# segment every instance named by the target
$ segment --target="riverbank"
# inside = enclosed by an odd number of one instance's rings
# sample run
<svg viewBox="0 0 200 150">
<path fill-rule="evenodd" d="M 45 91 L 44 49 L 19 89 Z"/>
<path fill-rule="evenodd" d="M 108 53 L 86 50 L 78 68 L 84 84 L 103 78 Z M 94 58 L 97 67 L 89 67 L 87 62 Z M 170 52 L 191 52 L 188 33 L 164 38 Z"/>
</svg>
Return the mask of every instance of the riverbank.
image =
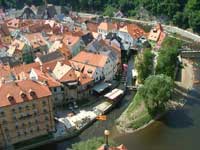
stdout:
<svg viewBox="0 0 200 150">
<path fill-rule="evenodd" d="M 183 69 L 181 71 L 181 77 L 180 81 L 176 82 L 175 83 L 175 87 L 172 98 L 167 104 L 167 108 L 166 111 L 161 114 L 160 114 L 153 118 L 150 116 L 144 104 L 140 99 L 136 93 L 136 95 L 133 99 L 133 101 L 123 114 L 122 114 L 116 122 L 117 123 L 116 127 L 119 133 L 123 134 L 124 133 L 133 133 L 143 129 L 147 127 L 166 114 L 168 111 L 178 109 L 183 107 L 186 102 L 184 98 L 187 96 L 188 90 L 192 88 L 194 81 L 194 72 L 193 61 L 185 59 L 182 60 L 183 65 Z"/>
</svg>

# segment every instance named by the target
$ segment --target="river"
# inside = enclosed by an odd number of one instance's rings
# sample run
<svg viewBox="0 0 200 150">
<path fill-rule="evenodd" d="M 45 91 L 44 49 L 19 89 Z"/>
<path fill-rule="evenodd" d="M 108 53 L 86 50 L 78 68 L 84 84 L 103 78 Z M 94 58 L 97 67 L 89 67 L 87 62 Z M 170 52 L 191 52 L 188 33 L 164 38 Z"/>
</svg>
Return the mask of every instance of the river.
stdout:
<svg viewBox="0 0 200 150">
<path fill-rule="evenodd" d="M 129 150 L 196 150 L 200 149 L 199 130 L 200 132 L 200 86 L 194 86 L 194 88 L 189 91 L 188 94 L 186 105 L 180 109 L 168 112 L 164 117 L 146 128 L 138 132 L 130 134 L 123 135 L 119 135 L 115 129 L 114 125 L 115 121 L 126 108 L 129 103 L 130 103 L 131 95 L 125 97 L 121 104 L 110 113 L 108 115 L 108 120 L 102 122 L 98 121 L 94 123 L 94 125 L 85 130 L 82 134 L 77 137 L 73 139 L 43 146 L 44 147 L 36 148 L 36 150 L 66 150 L 66 148 L 71 148 L 71 144 L 81 141 L 89 139 L 95 136 L 103 136 L 104 129 L 108 129 L 111 130 L 111 138 L 119 144 L 123 143 Z M 196 78 L 200 79 L 200 73 L 196 71 Z"/>
<path fill-rule="evenodd" d="M 200 127 L 200 98 L 200 92 L 200 88 L 196 87 L 196 88 L 192 90 L 188 93 L 194 97 L 186 100 L 188 100 L 185 106 L 182 108 L 178 110 L 168 112 L 161 120 L 157 121 L 148 127 L 143 130 L 140 131 L 133 134 L 123 135 L 124 136 L 115 137 L 115 141 L 119 143 L 124 143 L 122 144 L 126 145 L 129 150 L 196 150 L 200 149 L 199 135 Z"/>
</svg>

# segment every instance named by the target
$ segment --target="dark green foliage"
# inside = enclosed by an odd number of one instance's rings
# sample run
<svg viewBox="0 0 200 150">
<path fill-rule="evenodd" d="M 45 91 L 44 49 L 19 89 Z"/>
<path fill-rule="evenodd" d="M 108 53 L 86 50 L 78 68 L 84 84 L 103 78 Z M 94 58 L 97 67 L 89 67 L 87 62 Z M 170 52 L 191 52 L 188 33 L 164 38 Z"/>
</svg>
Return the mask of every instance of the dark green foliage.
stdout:
<svg viewBox="0 0 200 150">
<path fill-rule="evenodd" d="M 97 137 L 93 138 L 89 140 L 77 143 L 72 145 L 72 149 L 75 150 L 96 150 L 101 146 L 104 144 L 105 144 L 105 142 L 104 138 L 98 137 L 100 138 L 95 138 Z M 113 141 L 109 141 L 109 145 L 112 146 L 116 146 L 116 145 Z"/>
<path fill-rule="evenodd" d="M 200 33 L 200 1 L 198 0 L 46 0 L 49 2 L 47 3 L 52 3 L 56 5 L 69 6 L 70 6 L 75 10 L 79 11 L 98 12 L 103 13 L 106 9 L 106 14 L 110 14 L 107 16 L 112 16 L 110 15 L 111 10 L 115 11 L 116 10 L 120 10 L 127 16 L 135 16 L 137 13 L 138 8 L 143 7 L 147 10 L 152 14 L 158 17 L 163 16 L 164 16 L 171 20 L 176 25 L 180 27 L 185 28 L 191 27 L 194 31 Z M 23 8 L 24 3 L 28 4 L 32 4 L 39 5 L 43 4 L 43 0 L 0 0 L 0 6 L 4 6 L 6 8 L 16 7 L 17 8 Z M 109 11 L 108 8 L 112 8 Z"/>
<path fill-rule="evenodd" d="M 154 76 L 149 76 L 145 81 L 144 85 L 139 89 L 138 93 L 142 100 L 144 100 L 146 108 L 148 109 L 149 114 L 153 115 L 153 116 L 166 110 L 166 105 L 165 105 L 170 98 L 171 94 L 173 90 L 173 82 L 170 77 L 163 75 L 152 75 Z"/>
<path fill-rule="evenodd" d="M 173 20 L 172 20 L 175 25 L 177 25 L 177 26 L 182 28 L 185 29 L 189 27 L 188 18 L 188 17 L 185 13 L 181 12 L 175 12 L 177 13 L 173 16 Z"/>
<path fill-rule="evenodd" d="M 178 58 L 179 51 L 178 49 L 180 48 L 181 44 L 179 41 L 173 38 L 166 38 L 162 45 L 162 50 L 161 48 L 157 59 L 156 74 L 164 74 L 171 77 L 173 80 L 174 78 L 175 70 Z"/>
<path fill-rule="evenodd" d="M 152 53 L 150 49 L 146 49 L 145 51 L 144 49 L 144 52 L 140 54 L 136 57 L 135 66 L 135 67 L 138 72 L 138 79 L 140 83 L 144 83 L 144 81 L 148 76 L 153 74 L 154 70 L 153 65 L 154 54 Z"/>
<path fill-rule="evenodd" d="M 116 13 L 116 8 L 113 7 L 109 5 L 105 8 L 103 15 L 111 17 L 113 17 L 114 13 L 115 11 Z"/>
</svg>

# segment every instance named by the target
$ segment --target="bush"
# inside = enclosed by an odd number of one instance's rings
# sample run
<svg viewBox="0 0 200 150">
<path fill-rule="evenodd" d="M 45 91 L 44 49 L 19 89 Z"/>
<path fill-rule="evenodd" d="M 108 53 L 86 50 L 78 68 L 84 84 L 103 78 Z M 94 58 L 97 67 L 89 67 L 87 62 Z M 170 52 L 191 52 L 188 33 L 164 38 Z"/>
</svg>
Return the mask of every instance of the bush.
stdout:
<svg viewBox="0 0 200 150">
<path fill-rule="evenodd" d="M 105 142 L 104 138 L 100 137 L 97 138 L 97 137 L 90 139 L 86 141 L 80 142 L 72 145 L 72 149 L 75 150 L 96 150 L 101 146 L 104 144 L 105 144 Z M 116 146 L 116 144 L 111 140 L 109 140 L 109 145 L 112 146 Z"/>
</svg>

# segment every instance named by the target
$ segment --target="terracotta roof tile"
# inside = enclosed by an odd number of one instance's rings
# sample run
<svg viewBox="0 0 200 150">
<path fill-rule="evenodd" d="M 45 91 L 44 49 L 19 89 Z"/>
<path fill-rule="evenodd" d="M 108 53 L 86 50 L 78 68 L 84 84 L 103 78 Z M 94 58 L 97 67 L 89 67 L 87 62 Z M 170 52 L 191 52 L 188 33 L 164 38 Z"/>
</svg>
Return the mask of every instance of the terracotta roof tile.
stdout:
<svg viewBox="0 0 200 150">
<path fill-rule="evenodd" d="M 49 41 L 52 42 L 58 41 L 62 41 L 64 37 L 62 36 L 64 35 L 57 35 L 53 34 L 53 35 L 49 37 Z"/>
<path fill-rule="evenodd" d="M 80 85 L 84 85 L 92 82 L 94 79 L 90 77 L 86 74 L 76 71 L 76 73 L 75 71 L 77 78 L 78 76 L 78 80 L 80 84 Z"/>
<path fill-rule="evenodd" d="M 13 67 L 12 70 L 15 75 L 16 76 L 17 76 L 22 72 L 29 73 L 30 72 L 32 68 L 38 68 L 39 69 L 40 68 L 40 64 L 38 63 L 33 63 L 29 64 L 24 64 Z"/>
<path fill-rule="evenodd" d="M 43 73 L 42 71 L 37 69 L 33 69 L 36 74 L 37 74 L 39 79 L 38 80 L 42 82 L 45 81 L 46 82 L 48 87 L 56 87 L 61 86 L 60 82 L 57 81 L 53 78 L 47 73 Z"/>
<path fill-rule="evenodd" d="M 0 64 L 0 78 L 4 78 L 6 80 L 10 80 L 10 76 L 12 73 L 12 71 L 10 67 L 9 66 Z"/>
<path fill-rule="evenodd" d="M 31 34 L 28 34 L 24 36 L 30 41 L 28 42 L 30 42 L 32 47 L 34 48 L 38 48 L 38 47 L 47 45 L 47 43 L 43 37 L 41 33 L 35 33 Z"/>
<path fill-rule="evenodd" d="M 118 28 L 116 27 L 118 27 L 116 23 L 113 23 L 104 22 L 100 23 L 100 25 L 98 27 L 98 29 L 109 31 L 113 30 L 117 30 Z"/>
<path fill-rule="evenodd" d="M 97 67 L 96 67 L 89 65 L 88 65 L 81 63 L 73 61 L 70 61 L 72 68 L 76 70 L 77 71 L 82 72 L 82 73 L 87 75 L 88 76 L 92 78 L 96 71 Z"/>
<path fill-rule="evenodd" d="M 78 36 L 74 36 L 69 34 L 65 34 L 63 41 L 64 44 L 71 47 L 72 46 L 77 43 L 80 39 L 80 37 Z"/>
<path fill-rule="evenodd" d="M 75 56 L 72 60 L 73 61 L 85 64 L 92 65 L 98 67 L 104 67 L 108 58 L 107 56 L 99 54 L 96 54 L 84 51 L 81 51 L 80 53 Z"/>
<path fill-rule="evenodd" d="M 35 100 L 37 99 L 38 100 L 41 98 L 50 96 L 51 94 L 51 93 L 48 87 L 40 84 L 36 82 L 29 80 L 21 80 L 23 81 L 12 82 L 3 84 L 0 88 L 0 96 L 1 98 L 0 103 L 0 107 L 1 107 L 18 104 L 21 103 L 28 101 Z M 22 92 L 27 96 L 25 98 L 21 98 L 23 97 L 19 94 Z M 31 96 L 30 94 L 30 90 L 31 91 L 35 92 L 35 96 Z M 9 100 L 8 101 L 8 97 L 9 95 L 11 99 Z"/>
<path fill-rule="evenodd" d="M 8 28 L 12 28 L 16 29 L 19 28 L 19 24 L 20 20 L 18 19 L 12 19 L 8 21 L 7 24 Z"/>
<path fill-rule="evenodd" d="M 144 30 L 138 26 L 134 24 L 129 24 L 127 25 L 126 25 L 122 28 L 119 29 L 119 31 L 126 32 L 128 33 L 135 39 L 139 38 L 143 36 L 146 36 L 146 34 Z"/>
<path fill-rule="evenodd" d="M 66 82 L 77 81 L 77 77 L 74 70 L 73 69 L 69 69 L 71 70 L 67 72 L 59 81 L 62 82 Z"/>
</svg>

